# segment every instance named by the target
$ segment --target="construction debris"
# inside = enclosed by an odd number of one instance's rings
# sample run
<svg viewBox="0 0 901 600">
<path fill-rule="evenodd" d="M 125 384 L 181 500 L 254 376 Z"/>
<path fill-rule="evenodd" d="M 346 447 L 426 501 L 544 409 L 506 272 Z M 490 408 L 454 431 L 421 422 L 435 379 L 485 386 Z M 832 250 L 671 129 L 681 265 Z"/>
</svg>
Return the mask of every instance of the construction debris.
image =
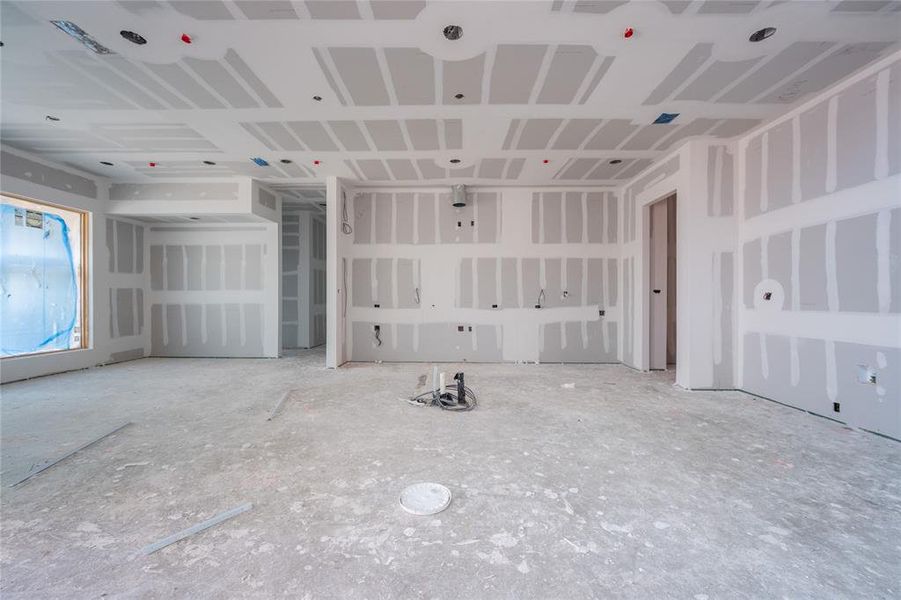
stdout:
<svg viewBox="0 0 901 600">
<path fill-rule="evenodd" d="M 222 513 L 200 523 L 165 538 L 159 541 L 144 547 L 141 551 L 146 555 L 151 554 L 161 549 L 192 535 L 203 531 L 253 508 L 253 503 L 247 503 Z"/>
<path fill-rule="evenodd" d="M 267 421 L 271 421 L 276 415 L 281 408 L 284 403 L 290 395 L 296 391 L 292 389 L 285 392 L 280 398 L 276 404 L 272 409 L 267 417 Z"/>
</svg>

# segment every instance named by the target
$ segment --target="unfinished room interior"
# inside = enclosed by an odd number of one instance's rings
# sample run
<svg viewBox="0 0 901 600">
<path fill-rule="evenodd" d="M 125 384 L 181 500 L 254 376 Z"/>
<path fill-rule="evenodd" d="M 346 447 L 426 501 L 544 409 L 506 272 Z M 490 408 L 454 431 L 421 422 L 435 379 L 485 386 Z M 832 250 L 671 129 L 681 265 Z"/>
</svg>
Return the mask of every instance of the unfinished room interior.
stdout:
<svg viewBox="0 0 901 600">
<path fill-rule="evenodd" d="M 0 595 L 4 598 L 602 599 L 901 598 L 901 0 L 0 0 Z"/>
</svg>

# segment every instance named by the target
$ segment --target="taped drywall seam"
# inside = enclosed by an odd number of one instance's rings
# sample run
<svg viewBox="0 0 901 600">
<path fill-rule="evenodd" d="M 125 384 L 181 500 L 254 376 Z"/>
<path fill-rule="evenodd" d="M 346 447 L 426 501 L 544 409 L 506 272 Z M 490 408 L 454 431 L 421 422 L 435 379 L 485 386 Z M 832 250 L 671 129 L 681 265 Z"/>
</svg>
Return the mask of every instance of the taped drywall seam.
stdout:
<svg viewBox="0 0 901 600">
<path fill-rule="evenodd" d="M 502 232 L 503 208 L 503 193 L 499 191 L 496 195 L 495 205 L 496 227 L 494 242 L 497 243 L 502 243 Z"/>
<path fill-rule="evenodd" d="M 713 360 L 715 365 L 720 365 L 722 362 L 723 347 L 722 349 L 722 312 L 723 308 L 721 266 L 721 254 L 718 252 L 714 252 L 712 258 L 712 269 L 713 279 L 712 283 L 713 299 L 713 332 Z"/>
<path fill-rule="evenodd" d="M 181 343 L 182 347 L 187 347 L 187 336 L 186 305 L 184 304 L 178 305 L 178 309 L 181 315 L 180 322 L 180 333 Z"/>
<path fill-rule="evenodd" d="M 440 216 L 441 214 L 441 210 L 442 194 L 434 194 L 434 226 L 435 230 L 434 241 L 435 245 L 443 243 L 443 239 Z"/>
<path fill-rule="evenodd" d="M 800 115 L 796 115 L 791 121 L 792 127 L 792 203 L 796 204 L 801 202 L 802 195 L 801 188 L 801 136 Z"/>
<path fill-rule="evenodd" d="M 761 140 L 761 158 L 760 181 L 760 214 L 768 212 L 768 204 L 769 200 L 768 195 L 769 190 L 768 185 L 768 163 L 769 145 L 768 141 L 769 137 L 769 131 L 763 133 Z"/>
<path fill-rule="evenodd" d="M 837 286 L 837 277 L 836 258 L 835 254 L 836 248 L 836 221 L 830 221 L 826 224 L 825 247 L 826 277 L 827 305 L 830 312 L 836 312 L 840 310 L 839 303 L 839 298 Z"/>
<path fill-rule="evenodd" d="M 478 326 L 474 327 L 469 326 L 472 328 L 470 339 L 471 337 L 471 348 L 473 352 L 478 352 Z"/>
<path fill-rule="evenodd" d="M 834 95 L 828 100 L 827 125 L 827 150 L 826 171 L 825 194 L 831 194 L 836 190 L 837 182 L 837 122 L 838 96 Z"/>
<path fill-rule="evenodd" d="M 564 243 L 568 242 L 567 213 L 567 193 L 563 192 L 561 195 L 561 201 L 559 205 L 560 215 L 560 242 Z"/>
<path fill-rule="evenodd" d="M 377 258 L 369 258 L 370 272 L 371 296 L 373 304 L 380 304 L 378 279 L 377 274 Z"/>
<path fill-rule="evenodd" d="M 220 328 L 220 332 L 219 344 L 224 348 L 228 347 L 227 330 L 227 317 L 225 308 L 226 304 L 217 304 L 219 311 Z"/>
<path fill-rule="evenodd" d="M 538 197 L 538 223 L 539 243 L 544 244 L 545 242 L 544 214 L 544 194 L 539 192 Z"/>
<path fill-rule="evenodd" d="M 397 349 L 397 335 L 398 323 L 391 323 L 390 326 L 391 347 L 395 352 Z"/>
<path fill-rule="evenodd" d="M 471 258 L 471 267 L 470 271 L 471 277 L 471 308 L 481 308 L 479 300 L 479 284 L 478 271 L 480 260 L 477 258 Z"/>
<path fill-rule="evenodd" d="M 583 350 L 588 348 L 588 322 L 582 319 L 581 324 L 581 346 Z M 601 335 L 604 342 L 605 350 L 606 348 L 606 336 L 602 326 L 601 331 Z"/>
<path fill-rule="evenodd" d="M 169 343 L 168 333 L 168 305 L 164 303 L 160 305 L 161 328 L 162 332 L 162 338 L 163 348 L 168 347 Z"/>
<path fill-rule="evenodd" d="M 225 289 L 226 281 L 226 262 L 225 258 L 226 254 L 224 245 L 218 246 L 218 253 L 220 258 L 218 268 L 219 266 L 219 285 L 220 289 Z"/>
<path fill-rule="evenodd" d="M 580 194 L 582 221 L 581 220 L 582 226 L 580 234 L 580 243 L 586 243 L 589 241 L 588 228 L 588 194 L 584 192 Z M 607 198 L 605 192 L 602 196 L 601 214 L 604 215 L 604 222 L 606 222 L 606 203 L 603 199 Z M 606 228 L 602 227 L 600 232 L 602 237 L 600 237 L 603 242 Z"/>
<path fill-rule="evenodd" d="M 188 279 L 189 268 L 188 267 L 188 255 L 186 246 L 182 246 L 182 254 L 181 258 L 182 266 L 181 289 L 185 290 L 189 290 Z M 243 274 L 245 270 L 245 266 L 242 259 L 241 272 L 242 270 L 242 289 L 245 289 Z"/>
<path fill-rule="evenodd" d="M 397 244 L 397 194 L 391 194 L 391 208 L 390 231 L 390 239 L 392 244 Z"/>
<path fill-rule="evenodd" d="M 885 314 L 889 312 L 891 301 L 891 259 L 890 236 L 891 214 L 890 210 L 882 210 L 877 214 L 876 237 L 875 241 L 877 253 L 877 288 L 879 312 Z"/>
<path fill-rule="evenodd" d="M 370 211 L 370 229 L 369 244 L 377 244 L 376 234 L 377 214 L 379 202 L 378 201 L 378 193 L 371 193 L 369 203 Z"/>
<path fill-rule="evenodd" d="M 207 271 L 208 260 L 207 259 L 208 246 L 204 245 L 205 246 L 201 246 L 200 285 L 200 290 L 208 290 Z"/>
<path fill-rule="evenodd" d="M 412 244 L 419 244 L 419 214 L 420 210 L 421 194 L 415 193 L 413 201 L 413 214 L 412 221 L 413 225 L 412 240 Z M 441 61 L 435 61 L 440 64 Z"/>
<path fill-rule="evenodd" d="M 723 162 L 725 149 L 724 145 L 715 147 L 714 162 L 714 176 L 713 187 L 712 210 L 713 216 L 718 217 L 722 215 L 722 197 L 723 193 L 722 186 L 723 185 L 722 178 Z"/>
<path fill-rule="evenodd" d="M 517 276 L 516 280 L 517 290 L 517 305 L 522 308 L 526 306 L 524 302 L 523 275 L 523 258 L 516 258 L 516 264 Z"/>
<path fill-rule="evenodd" d="M 889 101 L 890 73 L 889 69 L 884 69 L 878 73 L 876 80 L 876 144 L 874 176 L 877 180 L 887 177 L 889 170 L 888 147 L 889 115 Z"/>
<path fill-rule="evenodd" d="M 496 302 L 498 307 L 504 307 L 504 302 L 502 281 L 503 273 L 503 258 L 499 257 L 496 257 L 495 262 L 495 294 Z"/>
<path fill-rule="evenodd" d="M 200 326 L 201 332 L 201 341 L 204 346 L 207 344 L 208 340 L 207 316 L 208 310 L 208 305 L 204 304 L 201 304 L 201 322 Z"/>
<path fill-rule="evenodd" d="M 479 243 L 479 234 L 480 214 L 480 203 L 478 200 L 478 195 L 474 193 L 475 194 L 471 194 L 471 200 L 473 207 L 474 226 L 472 228 L 472 243 Z"/>
<path fill-rule="evenodd" d="M 548 286 L 547 287 L 546 272 L 546 264 L 547 258 L 542 258 L 538 260 L 539 264 L 539 286 L 541 290 L 545 290 Z M 540 301 L 536 297 L 536 302 Z M 547 300 L 544 301 L 547 302 Z"/>
<path fill-rule="evenodd" d="M 455 263 L 455 274 L 454 279 L 456 283 L 455 288 L 455 295 L 454 306 L 458 307 L 462 307 L 462 285 L 463 281 L 462 274 L 462 266 L 464 261 L 469 260 L 465 258 Z"/>
<path fill-rule="evenodd" d="M 399 298 L 398 261 L 398 257 L 394 257 L 390 259 L 391 261 L 392 284 L 391 289 L 392 299 L 391 308 L 399 308 L 399 304 L 398 300 Z"/>
<path fill-rule="evenodd" d="M 761 280 L 769 279 L 768 268 L 768 252 L 769 236 L 761 236 Z M 759 333 L 760 348 L 761 356 L 761 369 L 764 379 L 769 379 L 768 357 L 766 343 L 766 334 Z M 757 306 L 755 297 L 753 306 Z"/>
<path fill-rule="evenodd" d="M 791 233 L 791 311 L 800 311 L 800 229 L 794 228 Z M 797 386 L 800 381 L 800 362 L 798 346 L 798 341 L 796 336 L 790 336 L 790 378 L 792 386 Z"/>
<path fill-rule="evenodd" d="M 414 353 L 419 352 L 419 347 L 420 335 L 419 337 L 420 329 L 420 324 L 416 323 L 413 327 L 413 349 Z"/>
<path fill-rule="evenodd" d="M 161 289 L 167 292 L 168 288 L 168 246 L 164 244 L 160 246 L 161 258 L 162 256 L 161 265 Z"/>
<path fill-rule="evenodd" d="M 827 396 L 832 403 L 837 399 L 837 368 L 835 350 L 835 342 L 832 340 L 825 340 L 826 377 L 826 388 Z"/>
</svg>

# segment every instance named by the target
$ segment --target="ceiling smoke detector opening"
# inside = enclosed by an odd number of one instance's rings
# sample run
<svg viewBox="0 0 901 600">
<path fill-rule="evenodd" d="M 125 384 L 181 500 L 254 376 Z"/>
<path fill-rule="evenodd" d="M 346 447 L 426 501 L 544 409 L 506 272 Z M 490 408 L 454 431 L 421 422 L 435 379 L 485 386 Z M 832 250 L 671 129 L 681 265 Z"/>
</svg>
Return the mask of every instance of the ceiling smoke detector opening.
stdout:
<svg viewBox="0 0 901 600">
<path fill-rule="evenodd" d="M 125 30 L 121 30 L 120 34 L 123 38 L 135 44 L 139 45 L 143 45 L 147 43 L 147 41 L 144 37 L 137 33 L 131 31 Z"/>
<path fill-rule="evenodd" d="M 776 28 L 772 27 L 767 27 L 756 31 L 750 35 L 749 40 L 751 42 L 759 42 L 764 40 L 772 36 L 776 33 Z"/>
<path fill-rule="evenodd" d="M 455 41 L 460 39 L 463 34 L 463 30 L 461 26 L 457 25 L 449 25 L 443 28 L 443 34 L 445 38 L 451 41 Z"/>
</svg>

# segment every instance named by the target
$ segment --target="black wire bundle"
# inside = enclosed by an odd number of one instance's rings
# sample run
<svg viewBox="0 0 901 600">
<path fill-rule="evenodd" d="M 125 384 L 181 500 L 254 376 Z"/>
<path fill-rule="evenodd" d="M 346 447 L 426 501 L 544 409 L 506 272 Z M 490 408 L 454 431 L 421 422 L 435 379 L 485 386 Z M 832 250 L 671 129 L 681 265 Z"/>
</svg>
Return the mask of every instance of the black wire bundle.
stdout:
<svg viewBox="0 0 901 600">
<path fill-rule="evenodd" d="M 477 400 L 475 394 L 469 387 L 464 385 L 464 393 L 463 398 L 458 398 L 457 387 L 453 385 L 447 388 L 442 396 L 438 396 L 437 392 L 431 391 L 425 392 L 410 399 L 409 402 L 416 405 L 427 406 L 437 406 L 445 410 L 457 412 L 463 412 L 473 410 L 477 404 Z"/>
</svg>

